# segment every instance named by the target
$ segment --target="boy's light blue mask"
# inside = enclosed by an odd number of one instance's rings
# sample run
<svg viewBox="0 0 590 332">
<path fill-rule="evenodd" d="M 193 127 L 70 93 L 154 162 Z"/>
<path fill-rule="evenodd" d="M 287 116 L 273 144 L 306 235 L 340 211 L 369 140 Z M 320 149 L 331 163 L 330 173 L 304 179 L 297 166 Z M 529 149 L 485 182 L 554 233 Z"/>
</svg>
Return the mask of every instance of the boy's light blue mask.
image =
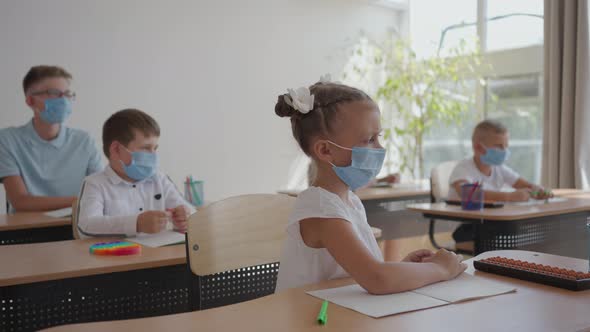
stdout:
<svg viewBox="0 0 590 332">
<path fill-rule="evenodd" d="M 123 167 L 125 174 L 130 178 L 137 181 L 141 181 L 152 176 L 156 173 L 158 166 L 158 157 L 156 153 L 153 153 L 141 151 L 131 152 L 126 148 L 124 149 L 131 153 L 132 159 L 131 163 L 127 165 L 122 161 L 120 161 Z"/>
<path fill-rule="evenodd" d="M 41 119 L 47 123 L 56 124 L 60 124 L 64 122 L 69 116 L 72 112 L 72 102 L 68 99 L 64 97 L 59 98 L 45 99 L 45 108 L 40 114 Z"/>
<path fill-rule="evenodd" d="M 485 164 L 491 166 L 499 166 L 503 164 L 508 159 L 510 155 L 510 149 L 490 148 L 486 148 L 486 153 L 480 156 L 480 160 Z"/>
<path fill-rule="evenodd" d="M 339 148 L 352 151 L 352 160 L 350 166 L 343 167 L 332 164 L 333 169 L 339 178 L 354 191 L 368 184 L 371 180 L 377 176 L 381 169 L 385 158 L 385 149 L 359 147 L 347 148 L 330 141 L 327 141 Z"/>
</svg>

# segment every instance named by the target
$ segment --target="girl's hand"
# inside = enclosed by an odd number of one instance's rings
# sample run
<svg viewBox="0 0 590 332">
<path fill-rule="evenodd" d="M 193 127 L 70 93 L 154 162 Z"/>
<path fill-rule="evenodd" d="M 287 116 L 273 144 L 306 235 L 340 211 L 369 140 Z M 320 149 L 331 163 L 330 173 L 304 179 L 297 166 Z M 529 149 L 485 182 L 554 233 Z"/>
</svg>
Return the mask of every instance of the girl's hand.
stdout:
<svg viewBox="0 0 590 332">
<path fill-rule="evenodd" d="M 467 266 L 465 263 L 462 263 L 463 257 L 452 252 L 448 251 L 444 249 L 440 249 L 431 257 L 425 258 L 423 262 L 430 262 L 435 264 L 438 266 L 441 273 L 442 280 L 448 280 L 454 278 L 466 270 Z"/>
<path fill-rule="evenodd" d="M 431 251 L 426 249 L 421 249 L 412 252 L 407 255 L 402 261 L 403 262 L 408 262 L 421 263 L 425 259 L 432 257 L 435 254 Z"/>
</svg>

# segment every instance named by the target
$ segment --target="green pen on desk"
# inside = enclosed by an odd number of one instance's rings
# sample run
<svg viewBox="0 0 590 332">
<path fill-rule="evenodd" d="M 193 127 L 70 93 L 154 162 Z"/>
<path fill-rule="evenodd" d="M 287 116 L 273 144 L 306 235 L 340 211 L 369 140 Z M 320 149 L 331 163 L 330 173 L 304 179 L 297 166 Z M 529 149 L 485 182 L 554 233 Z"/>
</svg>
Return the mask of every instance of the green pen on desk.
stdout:
<svg viewBox="0 0 590 332">
<path fill-rule="evenodd" d="M 320 325 L 325 325 L 327 322 L 328 317 L 327 316 L 328 301 L 326 300 L 324 300 L 321 307 L 320 311 L 318 315 L 317 320 Z"/>
<path fill-rule="evenodd" d="M 529 194 L 534 197 L 543 194 L 548 196 L 551 195 L 551 191 L 549 190 L 542 190 L 538 191 L 533 191 Z"/>
</svg>

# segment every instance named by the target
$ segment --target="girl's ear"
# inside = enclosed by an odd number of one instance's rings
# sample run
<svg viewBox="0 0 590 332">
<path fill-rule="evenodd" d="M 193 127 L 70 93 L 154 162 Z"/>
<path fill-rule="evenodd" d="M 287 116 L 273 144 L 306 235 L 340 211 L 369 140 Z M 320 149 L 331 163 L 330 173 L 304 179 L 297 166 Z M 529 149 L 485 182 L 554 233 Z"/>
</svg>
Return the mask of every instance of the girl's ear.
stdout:
<svg viewBox="0 0 590 332">
<path fill-rule="evenodd" d="M 329 141 L 318 139 L 313 142 L 311 148 L 312 155 L 316 157 L 318 160 L 323 161 L 329 163 L 333 163 L 333 156 L 331 150 L 331 144 L 327 142 Z"/>
</svg>

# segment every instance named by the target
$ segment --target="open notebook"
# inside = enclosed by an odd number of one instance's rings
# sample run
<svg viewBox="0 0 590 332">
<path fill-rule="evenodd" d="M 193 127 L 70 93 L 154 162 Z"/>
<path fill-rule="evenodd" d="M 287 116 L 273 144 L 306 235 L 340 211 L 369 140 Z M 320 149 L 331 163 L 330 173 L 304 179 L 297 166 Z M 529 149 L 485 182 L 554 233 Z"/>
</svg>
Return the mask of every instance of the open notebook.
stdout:
<svg viewBox="0 0 590 332">
<path fill-rule="evenodd" d="M 70 206 L 69 208 L 65 208 L 57 210 L 55 210 L 43 213 L 46 215 L 55 218 L 62 218 L 71 217 L 72 215 L 72 209 Z"/>
<path fill-rule="evenodd" d="M 517 289 L 464 273 L 455 279 L 430 285 L 411 291 L 387 295 L 372 295 L 357 284 L 336 288 L 306 292 L 308 294 L 326 300 L 375 318 L 423 309 L 435 307 L 513 292 Z"/>
<path fill-rule="evenodd" d="M 137 236 L 128 238 L 126 240 L 140 244 L 144 246 L 151 247 L 159 247 L 176 244 L 183 243 L 185 242 L 185 234 L 181 233 L 171 230 L 164 230 L 164 231 L 154 234 L 138 233 Z"/>
<path fill-rule="evenodd" d="M 523 202 L 506 202 L 506 204 L 520 206 L 531 206 L 548 204 L 553 203 L 557 203 L 566 202 L 568 198 L 560 197 L 554 197 L 546 200 L 542 200 L 530 199 L 529 201 Z"/>
</svg>

